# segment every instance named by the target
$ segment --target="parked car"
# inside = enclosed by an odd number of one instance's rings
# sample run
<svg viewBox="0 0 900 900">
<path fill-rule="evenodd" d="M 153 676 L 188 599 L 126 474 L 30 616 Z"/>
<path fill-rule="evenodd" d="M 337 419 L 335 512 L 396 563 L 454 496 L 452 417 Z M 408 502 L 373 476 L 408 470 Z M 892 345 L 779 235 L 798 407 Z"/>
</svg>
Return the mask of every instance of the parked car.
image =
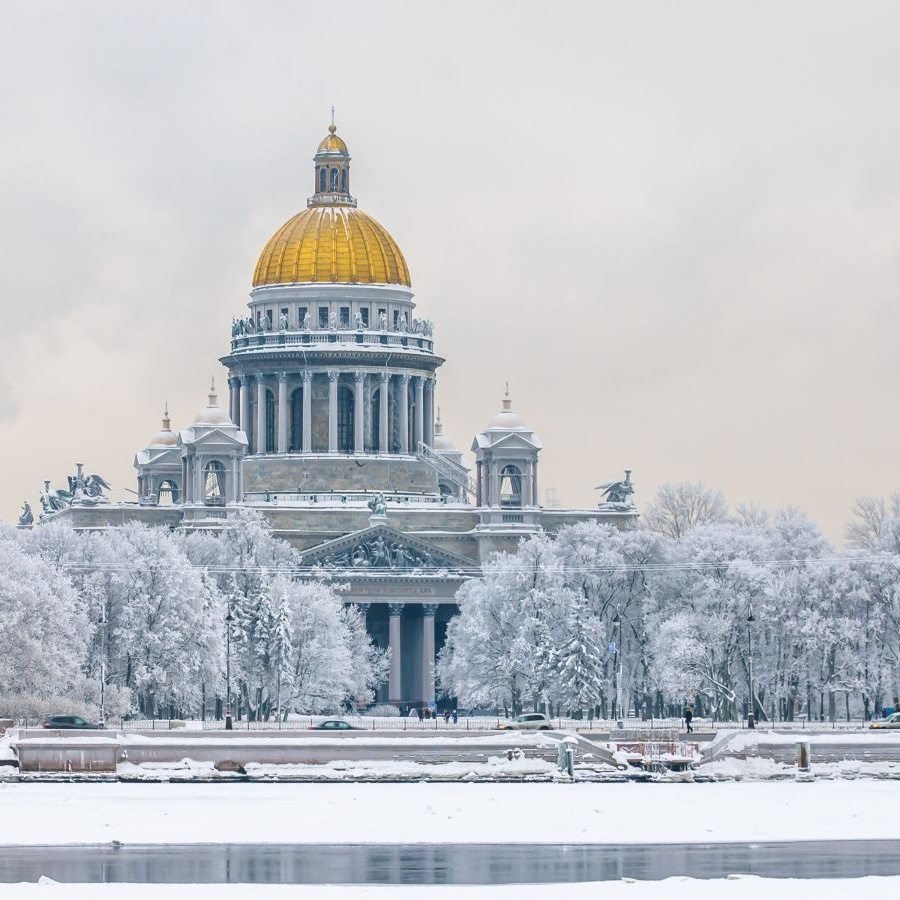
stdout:
<svg viewBox="0 0 900 900">
<path fill-rule="evenodd" d="M 91 723 L 79 716 L 71 715 L 56 715 L 48 718 L 41 723 L 41 728 L 54 729 L 100 729 L 105 726 L 97 723 Z"/>
<path fill-rule="evenodd" d="M 310 725 L 308 730 L 344 731 L 351 730 L 364 730 L 356 726 L 354 726 L 343 720 L 326 720 L 316 724 Z"/>
<path fill-rule="evenodd" d="M 872 729 L 900 729 L 900 712 L 895 712 L 885 718 L 876 720 L 870 723 L 869 728 Z"/>
<path fill-rule="evenodd" d="M 501 722 L 497 727 L 501 730 L 549 730 L 553 727 L 548 715 L 541 713 L 525 713 L 505 722 Z"/>
</svg>

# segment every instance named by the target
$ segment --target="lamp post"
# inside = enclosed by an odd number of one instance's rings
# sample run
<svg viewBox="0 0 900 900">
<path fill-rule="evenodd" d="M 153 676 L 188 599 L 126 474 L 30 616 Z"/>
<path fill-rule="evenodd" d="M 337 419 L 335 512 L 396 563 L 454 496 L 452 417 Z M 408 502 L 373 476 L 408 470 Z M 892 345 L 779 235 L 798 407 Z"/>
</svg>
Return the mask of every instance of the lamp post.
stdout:
<svg viewBox="0 0 900 900">
<path fill-rule="evenodd" d="M 226 681 L 225 726 L 225 730 L 232 730 L 233 726 L 231 700 L 230 670 L 230 636 L 232 624 L 234 620 L 230 601 L 225 619 L 226 629 Z"/>
<path fill-rule="evenodd" d="M 102 601 L 100 617 L 99 621 L 101 650 L 100 669 L 100 719 L 99 724 L 101 728 L 105 728 L 105 714 L 106 710 L 105 699 L 105 689 L 107 677 L 107 669 L 106 658 L 107 654 L 106 643 L 106 610 L 105 601 Z"/>
<path fill-rule="evenodd" d="M 753 661 L 752 626 L 755 621 L 751 602 L 748 608 L 748 614 L 746 619 L 747 625 L 748 647 L 748 672 L 749 690 L 750 696 L 749 701 L 747 725 L 748 729 L 755 729 L 755 703 L 754 694 Z"/>
<path fill-rule="evenodd" d="M 615 646 L 614 659 L 614 669 L 615 689 L 613 717 L 618 723 L 618 727 L 622 728 L 623 724 L 619 717 L 623 720 L 621 699 L 620 695 L 621 689 L 621 650 L 622 620 L 618 608 L 612 621 L 613 625 L 617 626 L 617 638 Z"/>
</svg>

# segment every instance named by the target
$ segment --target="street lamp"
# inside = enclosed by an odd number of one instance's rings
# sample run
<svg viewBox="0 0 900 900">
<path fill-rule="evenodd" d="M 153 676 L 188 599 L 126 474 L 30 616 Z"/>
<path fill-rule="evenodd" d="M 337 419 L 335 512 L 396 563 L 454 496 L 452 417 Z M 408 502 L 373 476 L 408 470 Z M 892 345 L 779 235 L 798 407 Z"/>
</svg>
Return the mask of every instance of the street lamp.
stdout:
<svg viewBox="0 0 900 900">
<path fill-rule="evenodd" d="M 748 645 L 748 672 L 749 690 L 750 696 L 749 701 L 747 725 L 748 729 L 755 729 L 755 702 L 754 695 L 753 662 L 752 626 L 755 621 L 751 602 L 748 608 L 748 614 L 746 618 L 747 625 Z"/>
<path fill-rule="evenodd" d="M 230 640 L 231 630 L 234 619 L 231 608 L 231 603 L 229 602 L 227 614 L 225 618 L 226 630 L 226 688 L 225 721 L 225 730 L 233 730 L 230 681 Z"/>
<path fill-rule="evenodd" d="M 615 644 L 614 659 L 614 677 L 615 681 L 614 712 L 613 718 L 617 719 L 618 727 L 622 728 L 623 722 L 619 721 L 619 717 L 622 713 L 621 706 L 620 690 L 621 686 L 621 660 L 620 653 L 622 630 L 622 620 L 618 608 L 611 623 L 617 627 L 617 639 Z"/>
</svg>

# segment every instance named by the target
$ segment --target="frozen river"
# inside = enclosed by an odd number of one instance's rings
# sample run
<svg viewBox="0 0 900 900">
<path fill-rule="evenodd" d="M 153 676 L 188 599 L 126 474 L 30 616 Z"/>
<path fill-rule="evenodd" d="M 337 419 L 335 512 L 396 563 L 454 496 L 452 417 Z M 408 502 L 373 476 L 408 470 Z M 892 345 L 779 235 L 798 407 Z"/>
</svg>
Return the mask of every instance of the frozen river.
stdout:
<svg viewBox="0 0 900 900">
<path fill-rule="evenodd" d="M 619 880 L 623 877 L 654 881 L 674 876 L 716 880 L 735 873 L 781 878 L 852 878 L 870 875 L 900 875 L 900 840 L 885 841 L 818 841 L 706 844 L 404 844 L 349 844 L 301 845 L 280 844 L 168 845 L 72 845 L 52 847 L 0 847 L 0 883 L 33 882 L 44 875 L 61 882 L 115 883 L 388 884 L 392 885 L 554 883 Z"/>
</svg>

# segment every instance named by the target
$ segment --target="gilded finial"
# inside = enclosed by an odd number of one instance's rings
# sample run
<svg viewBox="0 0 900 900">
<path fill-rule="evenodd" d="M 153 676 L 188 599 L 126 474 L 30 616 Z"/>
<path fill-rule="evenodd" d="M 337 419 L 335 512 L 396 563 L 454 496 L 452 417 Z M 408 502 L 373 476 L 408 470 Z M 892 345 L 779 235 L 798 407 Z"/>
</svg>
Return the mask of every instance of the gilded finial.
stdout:
<svg viewBox="0 0 900 900">
<path fill-rule="evenodd" d="M 217 406 L 217 393 L 216 391 L 214 377 L 211 377 L 211 384 L 209 396 L 209 407 Z"/>
<path fill-rule="evenodd" d="M 336 132 L 335 117 L 335 108 L 333 104 L 331 107 L 331 122 L 328 129 L 331 134 L 333 134 Z"/>
<path fill-rule="evenodd" d="M 162 428 L 167 431 L 171 430 L 170 425 L 171 422 L 169 414 L 167 400 L 164 403 L 164 413 L 162 421 Z"/>
<path fill-rule="evenodd" d="M 511 402 L 509 392 L 509 385 L 508 380 L 505 385 L 505 394 L 502 402 L 503 410 L 508 412 L 511 408 Z"/>
</svg>

